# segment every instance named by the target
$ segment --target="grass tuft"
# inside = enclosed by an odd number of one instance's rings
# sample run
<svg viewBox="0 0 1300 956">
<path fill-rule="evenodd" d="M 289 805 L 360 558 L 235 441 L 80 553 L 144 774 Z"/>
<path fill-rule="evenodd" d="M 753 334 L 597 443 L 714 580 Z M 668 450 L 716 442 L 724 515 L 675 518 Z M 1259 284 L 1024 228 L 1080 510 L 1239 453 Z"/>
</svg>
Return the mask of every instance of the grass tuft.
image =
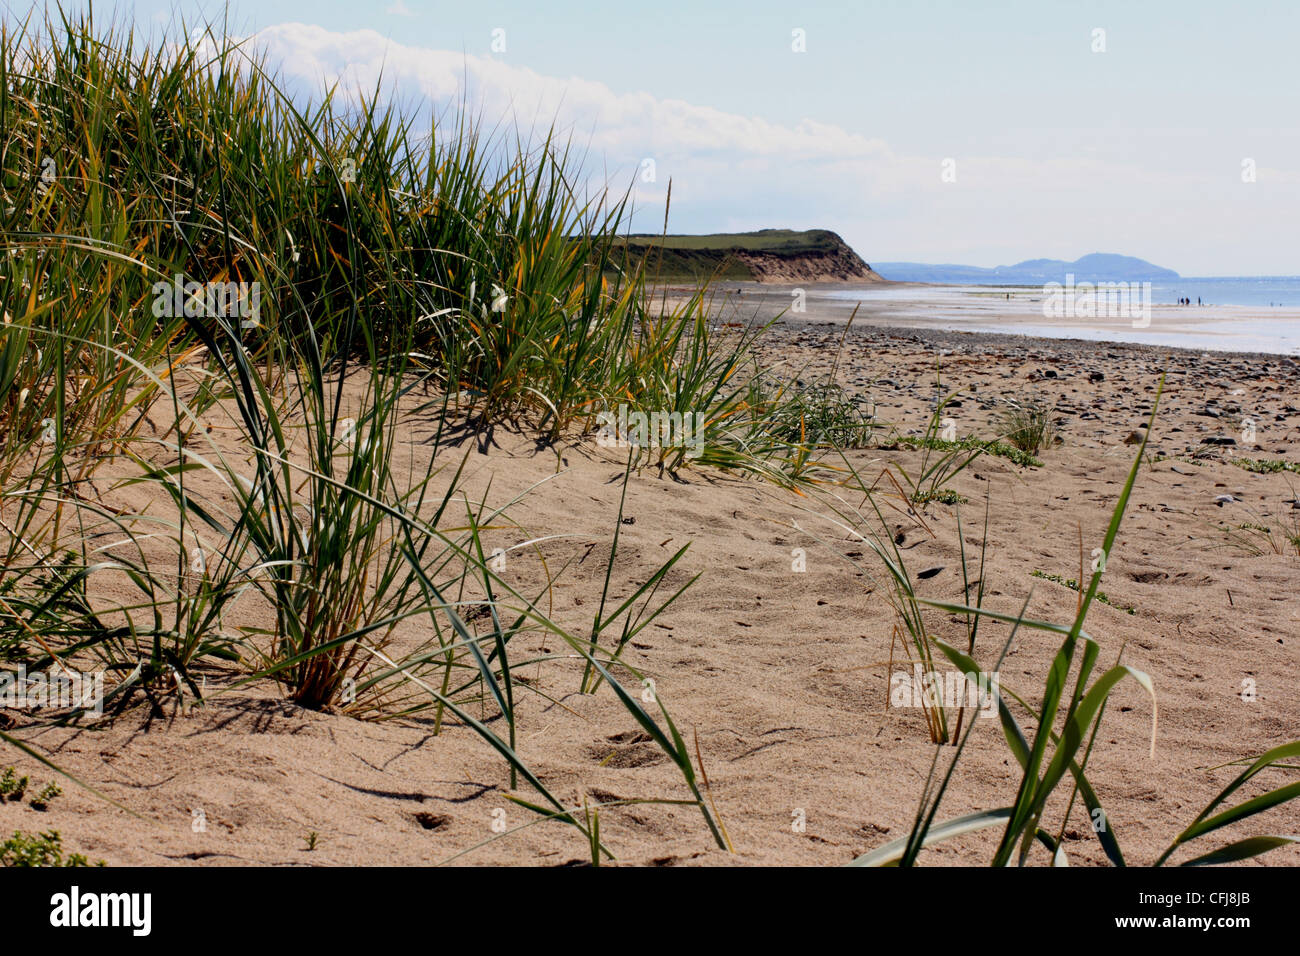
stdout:
<svg viewBox="0 0 1300 956">
<path fill-rule="evenodd" d="M 1008 401 L 1008 407 L 1002 411 L 1002 432 L 1010 445 L 1030 456 L 1036 456 L 1040 451 L 1052 447 L 1058 440 L 1053 405 L 1039 398 L 1029 398 Z"/>
</svg>

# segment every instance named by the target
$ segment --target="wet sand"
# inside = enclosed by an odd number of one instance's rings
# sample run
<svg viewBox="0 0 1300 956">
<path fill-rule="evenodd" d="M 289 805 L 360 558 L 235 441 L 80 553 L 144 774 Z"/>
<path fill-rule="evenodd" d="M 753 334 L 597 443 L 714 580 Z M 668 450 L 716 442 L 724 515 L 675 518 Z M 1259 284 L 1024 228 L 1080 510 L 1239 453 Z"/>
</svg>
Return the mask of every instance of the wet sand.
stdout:
<svg viewBox="0 0 1300 956">
<path fill-rule="evenodd" d="M 855 325 L 987 332 L 1099 342 L 1116 341 L 1164 347 L 1300 355 L 1300 309 L 1213 305 L 1199 306 L 1151 305 L 1149 319 L 1121 316 L 1048 318 L 1044 314 L 1046 295 L 1041 287 L 970 287 L 896 283 L 859 287 L 843 283 L 770 284 L 727 282 L 717 284 L 710 308 L 726 321 L 767 321 L 779 316 L 785 324 L 847 322 L 856 309 Z M 669 302 L 680 301 L 680 289 L 669 289 Z"/>
</svg>

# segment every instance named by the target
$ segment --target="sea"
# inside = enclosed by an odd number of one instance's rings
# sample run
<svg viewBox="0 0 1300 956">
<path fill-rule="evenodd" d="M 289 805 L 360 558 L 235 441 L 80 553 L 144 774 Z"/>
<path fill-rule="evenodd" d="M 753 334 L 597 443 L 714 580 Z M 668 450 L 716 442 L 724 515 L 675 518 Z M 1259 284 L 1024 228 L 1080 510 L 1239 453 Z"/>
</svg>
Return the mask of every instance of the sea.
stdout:
<svg viewBox="0 0 1300 956">
<path fill-rule="evenodd" d="M 1047 337 L 1127 342 L 1215 351 L 1259 352 L 1293 356 L 1300 355 L 1300 276 L 1271 276 L 1263 277 L 1193 277 L 1151 282 L 1150 300 L 1157 317 L 1147 328 L 1129 328 L 1113 322 L 1093 327 L 1081 322 L 1057 323 L 1042 314 L 1043 287 L 986 282 L 957 285 L 861 286 L 820 292 L 832 298 L 875 302 L 883 307 L 897 306 L 900 319 L 910 317 L 951 329 Z M 1184 297 L 1192 302 L 1190 308 L 1176 305 Z M 1010 299 L 994 293 L 1003 289 Z"/>
</svg>

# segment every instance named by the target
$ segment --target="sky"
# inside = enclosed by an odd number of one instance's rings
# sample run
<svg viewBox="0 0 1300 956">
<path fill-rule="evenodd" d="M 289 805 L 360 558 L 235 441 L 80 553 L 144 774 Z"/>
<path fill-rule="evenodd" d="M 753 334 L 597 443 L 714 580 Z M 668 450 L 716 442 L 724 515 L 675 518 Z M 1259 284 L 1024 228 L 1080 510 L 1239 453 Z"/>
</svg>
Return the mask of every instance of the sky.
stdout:
<svg viewBox="0 0 1300 956">
<path fill-rule="evenodd" d="M 229 3 L 123 2 L 93 4 L 96 18 L 132 22 L 144 31 L 226 20 L 231 34 L 252 39 L 297 90 L 341 79 L 344 91 L 372 90 L 381 76 L 387 96 L 437 110 L 465 99 L 490 122 L 529 129 L 556 124 L 585 154 L 589 172 L 620 190 L 634 186 L 637 230 L 659 231 L 671 178 L 670 232 L 729 232 L 769 227 L 834 229 L 868 261 L 945 262 L 992 266 L 1043 256 L 1071 260 L 1093 251 L 1134 255 L 1188 275 L 1300 275 L 1300 93 L 1299 2 L 1124 1 L 789 2 L 680 0 L 577 2 L 260 0 Z M 5 0 L 6 20 L 23 17 L 34 5 Z"/>
</svg>

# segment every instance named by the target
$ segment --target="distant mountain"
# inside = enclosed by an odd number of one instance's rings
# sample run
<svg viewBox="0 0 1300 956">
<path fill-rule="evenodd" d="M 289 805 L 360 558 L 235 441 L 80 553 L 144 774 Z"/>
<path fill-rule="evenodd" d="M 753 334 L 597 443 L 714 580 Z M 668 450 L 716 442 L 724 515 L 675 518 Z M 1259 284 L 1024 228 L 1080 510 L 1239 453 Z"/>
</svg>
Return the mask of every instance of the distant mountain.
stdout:
<svg viewBox="0 0 1300 956">
<path fill-rule="evenodd" d="M 877 262 L 874 268 L 883 278 L 896 281 L 960 284 L 1013 284 L 1038 285 L 1050 282 L 1064 282 L 1067 274 L 1073 274 L 1075 282 L 1121 281 L 1169 281 L 1179 279 L 1178 273 L 1138 258 L 1114 254 L 1092 253 L 1071 262 L 1052 259 L 1031 259 L 1013 265 L 988 268 L 950 264 L 930 264 L 899 262 Z"/>
</svg>

